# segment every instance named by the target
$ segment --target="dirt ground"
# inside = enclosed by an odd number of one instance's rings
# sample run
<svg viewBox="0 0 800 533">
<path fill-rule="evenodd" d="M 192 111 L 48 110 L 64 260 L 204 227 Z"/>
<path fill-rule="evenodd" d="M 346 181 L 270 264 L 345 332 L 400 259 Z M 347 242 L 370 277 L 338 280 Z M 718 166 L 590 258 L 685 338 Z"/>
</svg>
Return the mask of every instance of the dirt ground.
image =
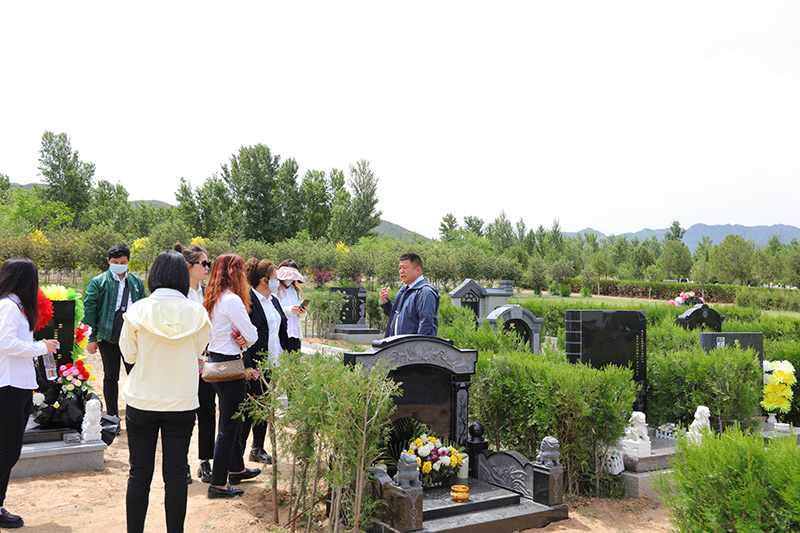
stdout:
<svg viewBox="0 0 800 533">
<path fill-rule="evenodd" d="M 126 433 L 122 431 L 105 453 L 104 470 L 95 472 L 60 473 L 37 477 L 11 480 L 5 504 L 8 510 L 23 517 L 25 521 L 24 531 L 32 533 L 118 533 L 126 530 L 125 498 L 129 465 Z M 254 480 L 241 483 L 238 487 L 246 490 L 243 497 L 231 500 L 209 500 L 206 496 L 208 485 L 196 478 L 188 488 L 188 506 L 185 531 L 192 533 L 212 531 L 223 533 L 260 533 L 279 530 L 272 523 L 271 493 L 266 491 L 267 476 L 263 475 Z M 543 529 L 528 531 L 593 532 L 646 532 L 669 531 L 668 513 L 656 502 L 644 499 L 628 500 L 581 499 L 570 503 L 569 520 L 554 523 Z M 165 532 L 164 487 L 160 474 L 159 448 L 150 495 L 150 503 L 145 529 L 146 533 Z M 88 357 L 100 384 L 102 381 L 102 365 L 98 355 Z M 194 474 L 198 464 L 195 431 L 190 449 L 190 462 Z M 291 466 L 284 460 L 280 465 L 281 475 L 288 478 Z M 119 405 L 124 414 L 124 403 Z M 260 465 L 248 463 L 251 468 Z"/>
</svg>

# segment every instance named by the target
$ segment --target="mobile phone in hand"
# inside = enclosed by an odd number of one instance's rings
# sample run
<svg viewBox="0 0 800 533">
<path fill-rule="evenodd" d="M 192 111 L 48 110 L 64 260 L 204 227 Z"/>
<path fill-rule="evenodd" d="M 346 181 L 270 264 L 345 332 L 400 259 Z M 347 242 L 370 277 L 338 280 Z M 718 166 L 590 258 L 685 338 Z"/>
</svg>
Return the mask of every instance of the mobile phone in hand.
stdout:
<svg viewBox="0 0 800 533">
<path fill-rule="evenodd" d="M 239 339 L 241 336 L 241 335 L 235 328 L 231 328 L 233 338 L 235 339 Z"/>
<path fill-rule="evenodd" d="M 303 308 L 307 307 L 310 302 L 310 299 L 307 298 L 302 301 L 302 303 L 298 306 L 302 308 Z"/>
</svg>

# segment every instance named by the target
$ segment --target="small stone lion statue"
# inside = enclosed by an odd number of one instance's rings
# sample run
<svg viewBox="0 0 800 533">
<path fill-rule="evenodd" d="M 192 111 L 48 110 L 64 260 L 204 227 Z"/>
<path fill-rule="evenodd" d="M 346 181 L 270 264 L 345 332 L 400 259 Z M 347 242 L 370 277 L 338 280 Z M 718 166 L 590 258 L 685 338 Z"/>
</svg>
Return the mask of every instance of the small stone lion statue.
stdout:
<svg viewBox="0 0 800 533">
<path fill-rule="evenodd" d="M 691 424 L 687 434 L 687 438 L 691 443 L 699 444 L 702 440 L 702 431 L 710 431 L 710 409 L 706 406 L 701 405 L 697 407 L 694 417 L 694 420 Z"/>
<path fill-rule="evenodd" d="M 416 458 L 414 455 L 407 452 L 402 452 L 398 461 L 397 468 L 397 472 L 393 479 L 394 483 L 402 489 L 409 489 L 422 487 L 419 477 L 419 470 Z"/>
<path fill-rule="evenodd" d="M 560 444 L 556 438 L 551 436 L 547 436 L 542 441 L 540 447 L 540 452 L 536 458 L 536 463 L 551 467 L 559 465 L 560 451 Z"/>
<path fill-rule="evenodd" d="M 101 405 L 100 400 L 94 398 L 86 402 L 85 412 L 82 424 L 82 438 L 85 442 L 100 441 L 102 428 L 101 423 Z"/>
<path fill-rule="evenodd" d="M 646 420 L 646 416 L 643 412 L 633 411 L 629 421 L 629 426 L 626 431 L 625 439 L 633 441 L 650 441 L 647 429 Z"/>
</svg>

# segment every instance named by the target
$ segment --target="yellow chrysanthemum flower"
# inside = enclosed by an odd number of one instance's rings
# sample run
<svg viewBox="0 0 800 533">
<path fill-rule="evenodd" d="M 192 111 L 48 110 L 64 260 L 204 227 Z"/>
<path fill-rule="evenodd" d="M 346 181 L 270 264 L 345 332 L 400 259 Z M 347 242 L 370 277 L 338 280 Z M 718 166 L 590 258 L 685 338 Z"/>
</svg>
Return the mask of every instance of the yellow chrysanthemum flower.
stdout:
<svg viewBox="0 0 800 533">
<path fill-rule="evenodd" d="M 413 441 L 414 443 L 414 445 L 418 448 L 422 446 L 423 445 L 423 441 L 419 438 L 417 438 Z"/>
<path fill-rule="evenodd" d="M 42 291 L 46 297 L 52 301 L 64 301 L 68 300 L 68 291 L 65 287 L 61 285 L 52 284 L 41 288 Z"/>
<path fill-rule="evenodd" d="M 459 456 L 457 455 L 451 455 L 450 458 L 450 466 L 452 467 L 456 467 L 459 463 Z"/>
<path fill-rule="evenodd" d="M 427 439 L 430 443 L 435 444 L 436 440 L 435 437 L 430 437 L 430 435 Z"/>
<path fill-rule="evenodd" d="M 774 369 L 772 373 L 772 380 L 789 385 L 793 385 L 797 381 L 793 373 L 788 372 L 784 369 Z"/>
<path fill-rule="evenodd" d="M 430 462 L 425 462 L 422 466 L 422 473 L 425 474 L 429 473 L 431 471 L 432 467 Z"/>
<path fill-rule="evenodd" d="M 422 464 L 421 458 L 419 457 L 417 457 L 417 462 L 419 468 Z"/>
</svg>

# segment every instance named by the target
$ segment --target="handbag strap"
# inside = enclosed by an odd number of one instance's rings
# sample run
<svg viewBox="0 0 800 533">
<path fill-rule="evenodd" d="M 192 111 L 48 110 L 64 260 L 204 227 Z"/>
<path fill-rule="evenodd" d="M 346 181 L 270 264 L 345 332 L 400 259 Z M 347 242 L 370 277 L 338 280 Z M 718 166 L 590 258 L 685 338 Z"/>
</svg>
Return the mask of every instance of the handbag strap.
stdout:
<svg viewBox="0 0 800 533">
<path fill-rule="evenodd" d="M 127 281 L 127 277 L 125 281 L 124 280 L 125 285 L 122 296 L 122 300 L 119 309 L 120 311 L 124 312 L 126 311 L 129 297 L 129 287 Z"/>
</svg>

